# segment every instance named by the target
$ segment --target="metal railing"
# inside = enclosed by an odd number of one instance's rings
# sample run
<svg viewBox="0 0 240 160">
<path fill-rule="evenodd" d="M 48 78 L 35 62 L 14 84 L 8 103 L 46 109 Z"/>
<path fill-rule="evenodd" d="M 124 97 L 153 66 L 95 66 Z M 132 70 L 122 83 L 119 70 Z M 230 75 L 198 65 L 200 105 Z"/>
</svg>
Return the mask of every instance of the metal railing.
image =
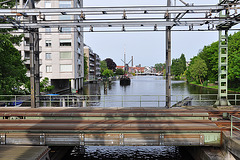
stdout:
<svg viewBox="0 0 240 160">
<path fill-rule="evenodd" d="M 233 119 L 235 119 L 240 120 L 240 118 L 232 115 L 230 115 L 231 123 L 231 131 L 230 135 L 232 138 L 233 133 L 233 129 L 235 129 L 239 131 L 240 131 L 240 128 L 237 127 L 233 125 L 233 121 L 234 123 Z"/>
<path fill-rule="evenodd" d="M 165 107 L 166 99 L 166 95 L 79 95 L 44 95 L 38 96 L 40 100 L 36 102 L 42 107 L 83 107 L 87 106 L 94 107 Z M 195 106 L 211 106 L 216 102 L 217 98 L 217 94 L 191 94 L 187 95 L 171 95 L 171 105 L 174 106 L 188 105 Z M 29 107 L 31 104 L 31 95 L 0 95 L 0 106 L 4 107 L 5 106 L 24 106 Z M 240 94 L 229 94 L 228 99 L 232 105 L 240 105 Z"/>
</svg>

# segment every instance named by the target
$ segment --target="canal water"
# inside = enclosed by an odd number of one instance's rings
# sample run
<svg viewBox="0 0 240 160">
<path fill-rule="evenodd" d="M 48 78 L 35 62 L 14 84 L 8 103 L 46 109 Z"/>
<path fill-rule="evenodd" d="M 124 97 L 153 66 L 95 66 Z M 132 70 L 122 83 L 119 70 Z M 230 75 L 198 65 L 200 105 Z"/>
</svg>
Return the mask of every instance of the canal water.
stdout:
<svg viewBox="0 0 240 160">
<path fill-rule="evenodd" d="M 63 159 L 76 160 L 83 160 L 96 159 L 111 160 L 115 159 L 128 160 L 142 159 L 155 160 L 193 160 L 189 153 L 185 149 L 181 147 L 171 146 L 152 146 L 148 147 L 144 146 L 104 146 L 90 147 L 86 147 L 85 153 L 80 152 L 79 148 L 77 146 Z M 165 95 L 165 78 L 158 76 L 136 76 L 131 79 L 131 85 L 127 86 L 120 86 L 120 81 L 112 81 L 111 83 L 104 87 L 104 84 L 101 83 L 97 84 L 89 84 L 84 86 L 83 95 L 101 95 L 101 99 L 103 99 L 105 95 L 110 96 L 112 101 L 113 100 L 121 101 L 122 97 L 117 95 L 130 95 L 134 97 L 133 95 Z M 183 81 L 176 81 L 172 80 L 172 95 L 180 95 L 201 94 L 217 94 L 217 91 L 199 87 L 197 86 L 189 85 Z M 140 102 L 133 102 L 132 106 L 138 106 Z M 95 107 L 99 106 L 99 104 L 95 104 Z"/>
<path fill-rule="evenodd" d="M 104 85 L 103 83 L 85 85 L 82 94 L 87 95 L 99 95 L 96 97 L 88 97 L 89 101 L 88 105 L 90 106 L 112 107 L 110 106 L 119 107 L 165 107 L 166 102 L 166 86 L 165 88 L 166 80 L 161 76 L 134 76 L 131 80 L 131 84 L 126 86 L 121 86 L 119 81 L 113 81 L 110 83 Z M 201 101 L 201 102 L 197 100 L 201 99 L 199 97 L 191 94 L 215 94 L 214 96 L 202 95 L 201 100 L 207 100 L 216 99 L 217 90 L 209 89 L 187 84 L 185 81 L 176 81 L 172 80 L 172 94 L 171 92 L 172 98 L 172 105 L 181 100 L 187 97 L 193 98 L 192 105 L 212 105 L 215 101 L 206 101 L 208 102 Z M 144 96 L 138 96 L 142 94 Z"/>
</svg>

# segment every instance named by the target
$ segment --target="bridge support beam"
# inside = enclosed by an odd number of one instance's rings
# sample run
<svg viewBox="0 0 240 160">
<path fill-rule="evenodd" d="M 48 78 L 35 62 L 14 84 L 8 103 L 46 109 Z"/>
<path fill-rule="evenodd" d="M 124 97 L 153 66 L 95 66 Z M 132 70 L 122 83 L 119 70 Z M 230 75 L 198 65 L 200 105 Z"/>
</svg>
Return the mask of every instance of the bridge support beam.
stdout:
<svg viewBox="0 0 240 160">
<path fill-rule="evenodd" d="M 171 108 L 171 26 L 167 26 L 166 29 L 166 108 Z M 170 13 L 169 15 L 167 11 L 166 16 L 167 21 L 170 21 Z M 167 6 L 171 6 L 171 0 L 168 0 L 167 2 Z"/>
</svg>

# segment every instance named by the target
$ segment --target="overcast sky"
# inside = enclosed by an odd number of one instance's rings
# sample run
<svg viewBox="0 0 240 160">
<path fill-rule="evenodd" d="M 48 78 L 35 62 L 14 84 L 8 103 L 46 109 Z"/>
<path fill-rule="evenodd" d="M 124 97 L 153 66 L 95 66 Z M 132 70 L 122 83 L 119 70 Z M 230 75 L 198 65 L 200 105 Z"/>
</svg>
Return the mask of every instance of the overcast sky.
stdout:
<svg viewBox="0 0 240 160">
<path fill-rule="evenodd" d="M 128 62 L 131 58 L 132 55 L 134 58 L 134 65 L 140 64 L 143 66 L 153 66 L 157 63 L 165 63 L 165 56 L 166 52 L 165 41 L 165 32 L 142 32 L 126 33 L 122 32 L 114 33 L 92 33 L 84 32 L 84 42 L 92 48 L 94 52 L 98 54 L 102 60 L 106 58 L 111 58 L 115 61 L 117 65 L 123 65 L 121 59 L 124 59 L 124 49 L 125 47 Z M 218 32 L 172 32 L 172 58 L 179 58 L 182 53 L 186 54 L 185 55 L 187 60 L 189 60 L 199 52 L 205 45 L 209 45 L 213 42 L 218 40 Z M 84 7 L 97 6 L 109 6 L 148 5 L 166 5 L 167 0 L 84 0 Z M 183 0 L 188 3 L 201 4 L 217 4 L 219 0 Z M 183 5 L 177 0 L 176 0 L 178 5 Z"/>
</svg>

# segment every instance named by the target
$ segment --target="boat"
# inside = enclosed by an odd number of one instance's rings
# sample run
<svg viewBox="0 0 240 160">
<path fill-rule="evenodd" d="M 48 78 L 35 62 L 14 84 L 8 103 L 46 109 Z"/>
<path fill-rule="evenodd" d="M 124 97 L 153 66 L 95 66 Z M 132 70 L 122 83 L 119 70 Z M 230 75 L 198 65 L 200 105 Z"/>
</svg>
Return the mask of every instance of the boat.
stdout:
<svg viewBox="0 0 240 160">
<path fill-rule="evenodd" d="M 120 85 L 130 85 L 131 80 L 128 76 L 124 75 L 120 78 Z"/>
<path fill-rule="evenodd" d="M 20 107 L 23 103 L 23 101 L 22 100 L 18 100 L 16 101 L 5 103 L 4 104 L 5 107 Z"/>
</svg>

